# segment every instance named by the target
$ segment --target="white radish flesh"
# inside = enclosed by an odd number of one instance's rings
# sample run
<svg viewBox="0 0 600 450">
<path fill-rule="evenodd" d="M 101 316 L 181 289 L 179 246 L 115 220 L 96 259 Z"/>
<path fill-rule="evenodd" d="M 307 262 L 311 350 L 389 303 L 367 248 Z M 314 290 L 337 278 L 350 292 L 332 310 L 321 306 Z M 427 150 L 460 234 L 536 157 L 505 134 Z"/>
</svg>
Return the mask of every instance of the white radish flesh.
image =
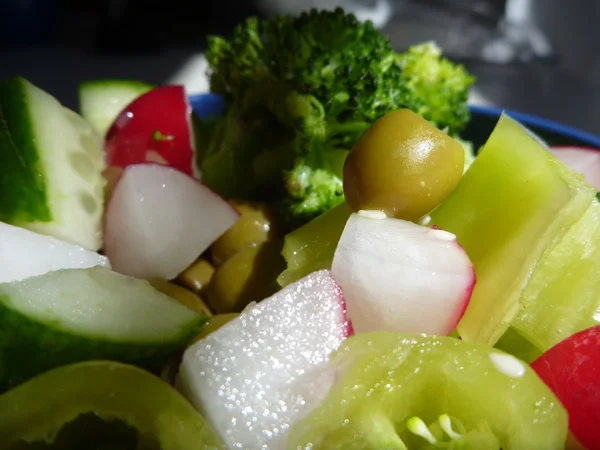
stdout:
<svg viewBox="0 0 600 450">
<path fill-rule="evenodd" d="M 475 281 L 474 268 L 464 250 L 458 244 L 454 235 L 445 231 L 418 225 L 395 218 L 373 219 L 364 214 L 351 214 L 340 239 L 332 264 L 332 275 L 342 288 L 347 302 L 348 315 L 357 332 L 382 331 L 416 332 L 442 335 L 446 335 L 454 329 L 466 309 Z"/>
<path fill-rule="evenodd" d="M 18 281 L 35 276 L 62 269 L 81 269 L 99 266 L 110 268 L 109 259 L 97 253 L 87 250 L 80 246 L 65 242 L 49 236 L 36 233 L 23 228 L 0 222 L 0 283 Z"/>
<path fill-rule="evenodd" d="M 156 164 L 138 164 L 127 167 L 113 190 L 106 214 L 105 225 L 105 252 L 111 262 L 114 270 L 133 277 L 173 279 L 186 268 L 222 234 L 236 223 L 240 214 L 223 199 L 201 183 L 176 169 Z"/>
<path fill-rule="evenodd" d="M 341 290 L 327 270 L 313 273 L 257 304 L 249 306 L 236 318 L 188 348 L 184 354 L 177 383 L 180 389 L 208 419 L 230 449 L 285 449 L 285 433 L 296 422 L 322 401 L 333 383 L 335 375 L 327 363 L 329 354 L 339 346 L 352 332 L 352 327 L 346 319 L 344 299 Z"/>
</svg>

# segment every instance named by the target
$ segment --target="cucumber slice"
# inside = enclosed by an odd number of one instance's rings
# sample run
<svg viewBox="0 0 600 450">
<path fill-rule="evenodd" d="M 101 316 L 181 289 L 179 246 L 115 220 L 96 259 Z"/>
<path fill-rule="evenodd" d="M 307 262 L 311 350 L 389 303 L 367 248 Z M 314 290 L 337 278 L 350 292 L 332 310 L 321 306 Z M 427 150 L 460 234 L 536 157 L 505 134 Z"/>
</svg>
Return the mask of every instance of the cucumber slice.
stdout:
<svg viewBox="0 0 600 450">
<path fill-rule="evenodd" d="M 0 396 L 0 448 L 7 450 L 18 443 L 35 443 L 34 448 L 43 443 L 54 443 L 59 448 L 67 447 L 59 432 L 64 425 L 74 421 L 80 414 L 93 413 L 108 421 L 119 419 L 137 430 L 137 449 L 182 450 L 186 449 L 211 450 L 225 448 L 203 417 L 175 389 L 151 374 L 133 366 L 107 361 L 93 361 L 65 366 L 47 372 Z M 86 430 L 79 430 L 79 447 L 73 441 L 68 448 L 98 448 L 85 439 Z"/>
<path fill-rule="evenodd" d="M 105 167 L 101 139 L 80 116 L 64 107 L 51 96 L 20 77 L 11 77 L 0 82 L 0 221 L 23 227 L 39 233 L 49 235 L 94 251 L 102 247 L 101 222 L 103 212 L 103 190 L 105 183 L 102 173 Z"/>
<path fill-rule="evenodd" d="M 557 160 L 522 127 L 506 115 L 502 115 L 489 139 L 451 196 L 431 213 L 432 223 L 456 235 L 459 243 L 464 247 L 475 267 L 477 280 L 469 305 L 457 328 L 462 339 L 494 345 L 502 335 L 519 312 L 521 296 L 541 257 L 551 251 L 573 224 L 581 218 L 591 203 L 595 201 L 595 190 L 584 182 L 582 177 Z"/>
<path fill-rule="evenodd" d="M 158 369 L 168 356 L 198 334 L 207 319 L 168 296 L 154 289 L 148 282 L 128 277 L 101 267 L 87 269 L 65 269 L 17 282 L 0 284 L 0 328 L 3 337 L 0 342 L 0 392 L 46 370 L 69 363 L 97 359 L 115 360 L 138 365 L 153 370 Z"/>
<path fill-rule="evenodd" d="M 82 83 L 79 87 L 79 105 L 81 114 L 92 127 L 100 136 L 104 137 L 114 121 L 118 116 L 120 112 L 136 98 L 152 89 L 153 85 L 138 81 L 114 79 L 104 79 L 102 80 L 93 80 Z"/>
<path fill-rule="evenodd" d="M 329 359 L 336 383 L 324 401 L 301 421 L 291 428 L 287 449 L 305 448 L 334 450 L 383 449 L 393 450 L 446 449 L 500 450 L 563 449 L 568 432 L 568 414 L 552 392 L 528 365 L 507 354 L 481 344 L 471 343 L 452 338 L 403 333 L 378 332 L 374 333 L 360 333 L 348 339 Z M 455 433 L 444 431 L 450 423 Z"/>
<path fill-rule="evenodd" d="M 600 311 L 600 204 L 595 200 L 585 214 L 568 232 L 552 252 L 541 260 L 521 297 L 521 308 L 512 325 L 522 336 L 543 352 L 575 333 L 596 325 L 600 322 L 598 311 Z"/>
</svg>

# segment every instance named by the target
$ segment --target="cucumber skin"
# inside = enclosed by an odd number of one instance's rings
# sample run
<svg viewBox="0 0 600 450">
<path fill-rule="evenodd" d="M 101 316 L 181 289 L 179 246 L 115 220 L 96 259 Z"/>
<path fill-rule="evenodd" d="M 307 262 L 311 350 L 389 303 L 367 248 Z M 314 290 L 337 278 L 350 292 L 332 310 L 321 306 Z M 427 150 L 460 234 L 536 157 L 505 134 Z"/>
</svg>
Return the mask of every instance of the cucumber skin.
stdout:
<svg viewBox="0 0 600 450">
<path fill-rule="evenodd" d="M 110 77 L 106 79 L 88 80 L 81 83 L 80 86 L 80 90 L 86 89 L 103 88 L 109 88 L 113 86 L 125 87 L 129 87 L 133 90 L 138 90 L 141 92 L 145 90 L 148 91 L 154 87 L 152 84 L 141 81 L 124 79 L 118 78 L 111 79 Z"/>
<path fill-rule="evenodd" d="M 2 171 L 0 178 L 0 221 L 9 223 L 48 222 L 52 220 L 52 215 L 48 207 L 44 172 L 41 166 L 35 143 L 34 129 L 28 107 L 27 90 L 30 84 L 22 77 L 15 76 L 6 79 L 0 83 L 0 167 Z"/>
<path fill-rule="evenodd" d="M 0 296 L 0 351 L 0 393 L 12 388 L 34 376 L 46 371 L 66 364 L 94 360 L 110 360 L 135 365 L 154 373 L 158 371 L 172 353 L 178 350 L 195 337 L 208 320 L 208 317 L 201 316 L 181 329 L 178 338 L 159 342 L 117 342 L 99 338 L 89 338 L 36 321 L 6 306 L 6 296 Z"/>
</svg>

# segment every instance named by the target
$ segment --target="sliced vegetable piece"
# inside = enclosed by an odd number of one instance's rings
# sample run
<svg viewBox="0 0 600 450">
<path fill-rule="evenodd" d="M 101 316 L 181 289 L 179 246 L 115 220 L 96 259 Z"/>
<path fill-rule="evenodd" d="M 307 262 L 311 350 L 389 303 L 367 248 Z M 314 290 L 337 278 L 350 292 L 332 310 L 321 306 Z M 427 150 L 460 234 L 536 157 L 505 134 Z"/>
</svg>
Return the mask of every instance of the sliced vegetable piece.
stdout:
<svg viewBox="0 0 600 450">
<path fill-rule="evenodd" d="M 159 448 L 164 450 L 219 449 L 224 447 L 204 418 L 173 388 L 153 375 L 134 366 L 108 361 L 91 361 L 64 366 L 47 372 L 0 396 L 0 448 L 7 449 L 18 443 L 52 443 L 63 426 L 85 413 L 92 413 L 106 420 L 118 419 L 138 430 L 138 449 Z"/>
<path fill-rule="evenodd" d="M 231 321 L 240 315 L 236 313 L 227 313 L 225 314 L 218 314 L 211 317 L 209 321 L 202 329 L 199 334 L 195 339 L 195 341 L 202 339 Z"/>
<path fill-rule="evenodd" d="M 458 244 L 454 235 L 445 231 L 418 225 L 400 219 L 388 218 L 380 211 L 361 211 L 350 216 L 336 249 L 331 271 L 334 278 L 342 287 L 347 305 L 347 312 L 357 332 L 384 331 L 418 332 L 445 335 L 454 330 L 468 304 L 475 282 L 475 274 L 473 266 L 463 248 Z"/>
<path fill-rule="evenodd" d="M 17 282 L 0 284 L 0 326 L 3 338 L 0 342 L 0 391 L 14 386 L 46 370 L 70 363 L 96 359 L 114 360 L 139 365 L 152 370 L 157 369 L 171 353 L 178 349 L 197 334 L 207 319 L 173 299 L 151 287 L 146 281 L 134 279 L 100 267 L 87 269 L 65 269 Z"/>
<path fill-rule="evenodd" d="M 0 221 L 19 226 L 72 243 L 93 251 L 98 250 L 102 244 L 101 222 L 103 211 L 103 191 L 105 183 L 102 173 L 105 167 L 101 139 L 81 117 L 64 107 L 53 97 L 21 77 L 11 77 L 0 82 Z"/>
<path fill-rule="evenodd" d="M 569 413 L 569 422 L 570 428 L 576 439 L 587 449 L 591 450 L 600 449 L 600 431 L 598 427 L 600 419 L 600 325 L 579 332 L 562 341 L 547 351 L 531 365 L 540 377 L 556 395 Z"/>
<path fill-rule="evenodd" d="M 0 283 L 22 280 L 29 277 L 41 275 L 54 270 L 74 268 L 86 268 L 97 266 L 110 267 L 108 259 L 100 254 L 86 250 L 82 247 L 62 241 L 52 237 L 36 233 L 29 230 L 0 222 Z"/>
<path fill-rule="evenodd" d="M 213 264 L 219 266 L 231 257 L 248 245 L 275 239 L 275 238 L 280 237 L 278 221 L 275 213 L 270 206 L 262 203 L 236 200 L 230 200 L 230 204 L 239 212 L 240 218 L 232 228 L 228 230 L 218 239 L 211 246 L 210 253 Z"/>
<path fill-rule="evenodd" d="M 100 136 L 104 137 L 112 124 L 122 111 L 128 105 L 141 95 L 151 90 L 153 86 L 144 82 L 131 80 L 117 79 L 101 79 L 99 80 L 91 80 L 80 84 L 79 89 L 79 107 L 82 116 Z"/>
<path fill-rule="evenodd" d="M 519 300 L 541 257 L 551 251 L 573 224 L 579 220 L 594 199 L 595 190 L 584 182 L 581 177 L 555 158 L 515 121 L 503 114 L 490 137 L 454 192 L 431 215 L 431 223 L 456 235 L 475 266 L 477 281 L 470 303 L 457 329 L 463 339 L 494 345 L 518 313 L 520 306 Z"/>
<path fill-rule="evenodd" d="M 345 225 L 352 211 L 346 203 L 341 204 L 286 235 L 282 252 L 287 264 L 287 269 L 280 274 L 277 280 L 281 287 L 307 276 L 311 272 L 324 269 L 330 269 L 334 254 Z"/>
<path fill-rule="evenodd" d="M 287 445 L 288 449 L 304 448 L 333 450 L 384 449 L 394 450 L 419 449 L 489 449 L 500 450 L 563 449 L 567 435 L 567 413 L 554 395 L 529 367 L 512 356 L 480 344 L 470 343 L 453 338 L 406 333 L 375 332 L 357 334 L 341 345 L 332 355 L 329 363 L 337 381 L 325 400 L 300 422 L 292 426 Z"/>
<path fill-rule="evenodd" d="M 278 289 L 276 278 L 285 266 L 281 253 L 281 241 L 265 241 L 259 243 L 251 244 L 245 247 L 218 267 L 208 287 L 208 300 L 212 308 L 219 314 L 235 312 L 241 312 L 249 303 L 259 301 L 275 293 Z"/>
<path fill-rule="evenodd" d="M 598 191 L 600 191 L 600 150 L 591 148 L 575 147 L 555 146 L 550 148 L 551 153 L 573 170 L 584 175 L 587 182 L 591 185 Z"/>
<path fill-rule="evenodd" d="M 542 352 L 577 332 L 598 324 L 600 319 L 600 204 L 595 200 L 584 215 L 567 233 L 550 253 L 541 259 L 520 299 L 521 308 L 512 323 L 515 330 Z"/>
<path fill-rule="evenodd" d="M 225 201 L 198 181 L 173 168 L 155 164 L 140 164 L 127 167 L 114 190 L 107 208 L 105 227 L 106 240 L 105 253 L 116 271 L 133 276 L 148 279 L 152 278 L 173 279 L 198 258 L 218 237 L 235 224 L 239 217 L 238 212 Z"/>
<path fill-rule="evenodd" d="M 176 281 L 184 286 L 188 289 L 204 297 L 205 297 L 212 278 L 215 272 L 214 266 L 205 258 L 201 257 L 186 269 L 178 276 Z"/>
<path fill-rule="evenodd" d="M 203 299 L 193 292 L 172 282 L 159 279 L 149 280 L 151 285 L 160 291 L 173 298 L 176 299 L 184 305 L 202 315 L 210 317 L 212 313 L 210 309 L 203 300 Z"/>
<path fill-rule="evenodd" d="M 322 373 L 321 369 L 326 366 L 327 356 L 353 331 L 345 316 L 345 307 L 341 290 L 327 271 L 318 271 L 285 288 L 271 297 L 247 308 L 240 315 L 192 345 L 185 351 L 176 385 L 208 419 L 228 447 L 250 449 L 268 448 L 272 450 L 284 448 L 285 436 L 289 426 L 321 401 L 325 396 L 333 380 L 330 373 Z"/>
<path fill-rule="evenodd" d="M 150 162 L 167 165 L 183 172 L 188 175 L 201 178 L 196 168 L 194 152 L 194 140 L 191 122 L 192 109 L 189 103 L 183 86 L 163 86 L 154 89 L 138 97 L 122 111 L 106 134 L 106 143 L 107 161 L 110 166 L 126 167 L 133 164 Z"/>
</svg>

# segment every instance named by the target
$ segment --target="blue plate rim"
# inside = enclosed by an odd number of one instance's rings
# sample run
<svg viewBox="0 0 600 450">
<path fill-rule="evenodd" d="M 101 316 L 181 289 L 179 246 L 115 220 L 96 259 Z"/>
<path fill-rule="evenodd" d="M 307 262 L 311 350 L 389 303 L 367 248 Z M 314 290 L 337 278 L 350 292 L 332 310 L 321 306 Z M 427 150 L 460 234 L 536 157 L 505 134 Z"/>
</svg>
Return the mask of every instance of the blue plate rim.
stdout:
<svg viewBox="0 0 600 450">
<path fill-rule="evenodd" d="M 509 116 L 526 126 L 534 127 L 540 130 L 561 135 L 568 138 L 579 141 L 590 147 L 600 150 L 600 137 L 585 131 L 531 114 L 508 109 L 488 106 L 483 106 L 469 105 L 472 114 L 498 118 L 504 112 Z"/>
<path fill-rule="evenodd" d="M 526 126 L 533 127 L 546 132 L 558 134 L 597 149 L 600 149 L 600 137 L 588 132 L 531 114 L 503 108 L 488 106 L 469 105 L 472 114 L 481 116 L 485 116 L 498 119 L 503 112 Z M 220 96 L 214 93 L 188 94 L 189 103 L 198 106 L 204 104 L 214 113 L 221 112 L 222 105 Z M 208 105 L 206 105 L 206 100 L 208 100 Z"/>
</svg>

